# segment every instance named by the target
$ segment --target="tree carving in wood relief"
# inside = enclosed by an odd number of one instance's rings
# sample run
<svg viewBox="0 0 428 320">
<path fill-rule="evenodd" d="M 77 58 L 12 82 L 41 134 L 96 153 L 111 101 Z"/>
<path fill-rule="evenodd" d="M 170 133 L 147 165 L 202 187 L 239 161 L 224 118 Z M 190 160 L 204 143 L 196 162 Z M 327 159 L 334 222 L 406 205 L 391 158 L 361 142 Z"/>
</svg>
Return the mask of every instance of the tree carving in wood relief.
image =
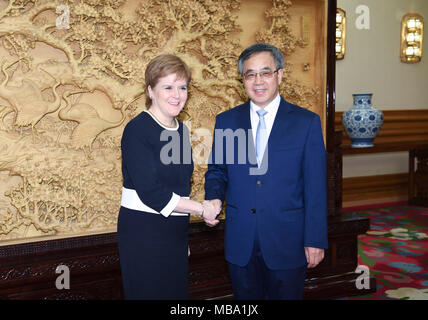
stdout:
<svg viewBox="0 0 428 320">
<path fill-rule="evenodd" d="M 236 20 L 241 5 L 239 0 L 152 0 L 148 1 L 100 0 L 65 1 L 12 0 L 0 2 L 0 240 L 18 240 L 31 237 L 75 235 L 115 230 L 122 188 L 120 141 L 123 129 L 127 122 L 145 109 L 144 70 L 149 60 L 162 53 L 172 53 L 181 57 L 191 67 L 192 79 L 188 103 L 180 116 L 190 128 L 196 166 L 192 181 L 192 198 L 203 200 L 203 184 L 215 115 L 246 100 L 235 62 L 242 49 L 237 36 L 242 31 Z M 260 31 L 256 39 L 273 43 L 282 48 L 299 45 L 299 40 L 292 38 L 284 20 L 272 11 L 267 13 L 271 29 Z M 286 92 L 295 97 L 297 103 L 316 93 L 296 83 L 290 83 L 285 86 Z M 281 14 L 287 14 L 288 1 L 273 1 L 273 5 L 281 7 Z"/>
</svg>

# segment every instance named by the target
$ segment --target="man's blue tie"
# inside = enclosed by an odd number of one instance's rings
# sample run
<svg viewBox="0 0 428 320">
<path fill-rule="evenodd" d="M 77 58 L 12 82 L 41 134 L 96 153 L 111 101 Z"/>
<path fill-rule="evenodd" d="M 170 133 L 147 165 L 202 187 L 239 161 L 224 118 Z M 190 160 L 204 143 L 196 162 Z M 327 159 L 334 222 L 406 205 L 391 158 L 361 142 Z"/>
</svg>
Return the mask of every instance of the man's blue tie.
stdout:
<svg viewBox="0 0 428 320">
<path fill-rule="evenodd" d="M 267 140 L 267 133 L 265 121 L 264 117 L 266 113 L 268 112 L 263 109 L 258 109 L 257 113 L 259 117 L 259 122 L 257 127 L 256 136 L 256 154 L 258 161 L 259 165 L 261 164 L 263 153 L 266 146 Z"/>
</svg>

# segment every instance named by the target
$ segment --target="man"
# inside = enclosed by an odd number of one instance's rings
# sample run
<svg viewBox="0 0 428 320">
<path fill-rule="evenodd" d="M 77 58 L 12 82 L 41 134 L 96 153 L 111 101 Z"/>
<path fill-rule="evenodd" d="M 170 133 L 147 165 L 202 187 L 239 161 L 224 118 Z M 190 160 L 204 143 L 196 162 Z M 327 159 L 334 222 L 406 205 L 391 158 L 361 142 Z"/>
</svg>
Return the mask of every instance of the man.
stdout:
<svg viewBox="0 0 428 320">
<path fill-rule="evenodd" d="M 229 269 L 235 299 L 302 299 L 307 267 L 315 267 L 323 258 L 327 243 L 326 164 L 324 143 L 319 115 L 287 102 L 278 93 L 283 74 L 284 57 L 277 48 L 269 44 L 257 43 L 244 50 L 238 59 L 238 67 L 243 79 L 245 90 L 250 100 L 217 116 L 211 158 L 205 177 L 205 198 L 219 208 L 226 201 L 225 254 Z M 241 133 L 246 132 L 247 143 L 242 144 Z M 214 225 L 219 221 L 211 220 L 207 224 Z"/>
</svg>

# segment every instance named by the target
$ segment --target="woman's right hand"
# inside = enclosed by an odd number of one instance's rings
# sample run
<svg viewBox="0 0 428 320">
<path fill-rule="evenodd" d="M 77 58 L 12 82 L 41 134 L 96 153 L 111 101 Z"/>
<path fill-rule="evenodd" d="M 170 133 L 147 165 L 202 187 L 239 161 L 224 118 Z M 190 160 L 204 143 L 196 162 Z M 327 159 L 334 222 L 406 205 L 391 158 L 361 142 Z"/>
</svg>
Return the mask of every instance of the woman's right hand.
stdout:
<svg viewBox="0 0 428 320">
<path fill-rule="evenodd" d="M 206 200 L 202 202 L 203 212 L 202 216 L 204 220 L 207 225 L 212 227 L 218 224 L 220 221 L 215 218 L 220 214 L 221 208 L 222 207 L 216 205 L 211 201 Z"/>
</svg>

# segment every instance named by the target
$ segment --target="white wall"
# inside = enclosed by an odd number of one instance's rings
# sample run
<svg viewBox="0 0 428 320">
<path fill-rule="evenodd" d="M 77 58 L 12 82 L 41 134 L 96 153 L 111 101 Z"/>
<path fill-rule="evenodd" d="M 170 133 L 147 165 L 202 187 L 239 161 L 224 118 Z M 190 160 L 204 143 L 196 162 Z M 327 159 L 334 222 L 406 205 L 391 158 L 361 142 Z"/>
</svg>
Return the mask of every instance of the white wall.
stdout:
<svg viewBox="0 0 428 320">
<path fill-rule="evenodd" d="M 344 60 L 337 60 L 336 67 L 336 111 L 346 111 L 352 106 L 352 93 L 373 93 L 373 105 L 381 110 L 414 109 L 428 109 L 428 47 L 424 38 L 424 49 L 422 61 L 415 64 L 401 63 L 400 58 L 400 45 L 401 19 L 404 14 L 412 12 L 421 14 L 425 21 L 425 39 L 428 35 L 428 0 L 338 0 L 336 5 L 346 11 L 347 21 L 346 53 Z M 344 177 L 399 173 L 408 172 L 408 154 L 404 152 L 351 156 L 344 157 L 343 170 Z M 358 16 L 355 9 L 360 5 L 366 5 L 370 10 L 370 28 L 361 30 L 357 29 L 355 22 Z"/>
</svg>

